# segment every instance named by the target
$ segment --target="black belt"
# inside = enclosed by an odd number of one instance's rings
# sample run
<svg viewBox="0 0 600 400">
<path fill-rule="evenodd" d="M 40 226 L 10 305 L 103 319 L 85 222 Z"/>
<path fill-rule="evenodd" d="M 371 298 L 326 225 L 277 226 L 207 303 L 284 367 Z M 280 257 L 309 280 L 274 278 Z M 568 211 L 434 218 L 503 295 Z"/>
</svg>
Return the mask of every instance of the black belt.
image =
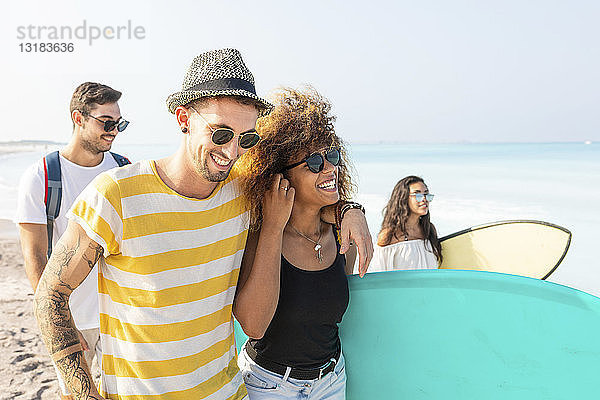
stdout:
<svg viewBox="0 0 600 400">
<path fill-rule="evenodd" d="M 290 373 L 288 376 L 295 379 L 304 380 L 312 380 L 321 378 L 334 370 L 335 366 L 339 359 L 340 355 L 340 351 L 338 350 L 334 357 L 326 364 L 320 368 L 310 369 L 292 368 Z M 248 341 L 245 346 L 245 349 L 249 357 L 260 366 L 274 373 L 284 376 L 288 367 L 271 361 L 261 357 L 251 345 Z"/>
</svg>

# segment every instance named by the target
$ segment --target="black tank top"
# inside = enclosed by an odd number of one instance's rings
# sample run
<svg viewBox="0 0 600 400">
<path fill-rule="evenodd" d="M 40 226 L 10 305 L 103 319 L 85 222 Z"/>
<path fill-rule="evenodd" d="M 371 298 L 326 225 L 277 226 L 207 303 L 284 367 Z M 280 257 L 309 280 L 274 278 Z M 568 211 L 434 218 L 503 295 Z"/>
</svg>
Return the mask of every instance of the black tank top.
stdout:
<svg viewBox="0 0 600 400">
<path fill-rule="evenodd" d="M 320 367 L 329 361 L 341 348 L 338 332 L 338 326 L 348 306 L 349 294 L 347 278 L 345 272 L 345 256 L 339 253 L 339 244 L 336 240 L 337 255 L 332 265 L 325 269 L 317 271 L 305 271 L 294 266 L 281 255 L 280 291 L 278 304 L 273 318 L 263 337 L 258 340 L 250 338 L 250 343 L 260 356 L 273 362 L 287 366 L 307 369 Z"/>
</svg>

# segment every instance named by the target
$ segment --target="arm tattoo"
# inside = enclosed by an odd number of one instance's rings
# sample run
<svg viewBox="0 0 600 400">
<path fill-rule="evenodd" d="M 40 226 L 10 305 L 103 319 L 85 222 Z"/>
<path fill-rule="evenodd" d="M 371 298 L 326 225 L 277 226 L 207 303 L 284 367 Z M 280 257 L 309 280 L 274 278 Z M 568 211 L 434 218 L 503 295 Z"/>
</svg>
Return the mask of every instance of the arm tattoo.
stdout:
<svg viewBox="0 0 600 400">
<path fill-rule="evenodd" d="M 58 279 L 58 288 L 50 288 L 47 281 L 42 277 L 37 290 L 39 292 L 34 303 L 35 312 L 43 338 L 51 355 L 57 352 L 79 343 L 77 333 L 68 305 L 68 300 L 69 294 L 75 289 L 63 280 L 63 271 L 68 265 L 79 248 L 79 238 L 77 242 L 72 248 L 68 248 L 63 245 L 58 247 L 52 254 L 46 267 L 48 273 L 51 273 L 53 277 Z"/>
<path fill-rule="evenodd" d="M 102 246 L 99 245 L 94 243 L 90 243 L 89 248 L 90 249 L 94 250 L 94 254 L 93 259 L 89 259 L 84 253 L 83 257 L 86 262 L 87 262 L 90 269 L 90 271 L 99 260 L 103 254 L 103 250 Z"/>
<path fill-rule="evenodd" d="M 77 330 L 73 321 L 68 302 L 70 294 L 75 288 L 65 281 L 70 262 L 78 261 L 74 258 L 80 249 L 80 237 L 72 246 L 59 245 L 51 256 L 38 286 L 34 302 L 34 309 L 43 339 L 51 355 L 61 356 L 56 353 L 63 351 L 68 353 L 79 348 L 80 343 Z M 97 398 L 90 396 L 90 391 L 94 387 L 89 372 L 85 367 L 82 351 L 75 351 L 55 361 L 61 371 L 68 386 L 78 399 Z M 83 258 L 88 264 L 91 269 L 103 253 L 101 246 L 89 245 L 94 251 L 93 261 L 84 254 Z M 69 268 L 76 268 L 72 264 Z"/>
<path fill-rule="evenodd" d="M 51 271 L 55 273 L 59 278 L 62 276 L 63 268 L 69 264 L 73 257 L 79 249 L 80 245 L 80 238 L 78 237 L 76 246 L 75 244 L 73 248 L 68 248 L 58 242 L 57 247 L 52 253 L 50 258 L 48 261 L 48 267 L 52 266 Z"/>
<path fill-rule="evenodd" d="M 36 297 L 34 305 L 36 315 L 42 336 L 51 355 L 60 351 L 79 343 L 77 332 L 68 305 L 68 295 L 57 290 L 50 290 L 45 282 L 41 282 L 37 289 L 39 293 Z M 60 284 L 69 290 L 73 290 L 67 284 Z"/>
<path fill-rule="evenodd" d="M 70 390 L 76 399 L 98 399 L 98 398 L 90 394 L 94 385 L 86 369 L 85 362 L 82 352 L 75 352 L 55 362 L 64 377 Z"/>
</svg>

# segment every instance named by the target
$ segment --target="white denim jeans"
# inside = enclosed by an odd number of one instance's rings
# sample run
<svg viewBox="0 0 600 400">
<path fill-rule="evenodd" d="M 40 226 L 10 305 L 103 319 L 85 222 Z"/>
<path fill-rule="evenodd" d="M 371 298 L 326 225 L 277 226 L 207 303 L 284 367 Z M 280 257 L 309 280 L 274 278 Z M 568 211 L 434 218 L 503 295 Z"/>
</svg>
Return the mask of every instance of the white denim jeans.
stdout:
<svg viewBox="0 0 600 400">
<path fill-rule="evenodd" d="M 244 379 L 250 400 L 268 400 L 291 399 L 298 400 L 302 399 L 319 400 L 345 400 L 345 395 L 346 383 L 345 364 L 343 355 L 341 355 L 333 371 L 319 379 L 307 380 L 294 379 L 284 375 L 280 375 L 267 370 L 256 364 L 247 354 L 244 346 L 238 357 L 238 364 Z"/>
</svg>

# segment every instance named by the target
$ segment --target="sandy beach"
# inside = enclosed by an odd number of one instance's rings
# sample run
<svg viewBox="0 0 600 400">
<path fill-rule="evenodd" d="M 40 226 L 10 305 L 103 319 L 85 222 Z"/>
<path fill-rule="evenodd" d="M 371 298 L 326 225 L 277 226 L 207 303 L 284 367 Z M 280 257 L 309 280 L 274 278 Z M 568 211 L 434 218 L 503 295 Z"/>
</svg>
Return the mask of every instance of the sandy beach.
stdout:
<svg viewBox="0 0 600 400">
<path fill-rule="evenodd" d="M 17 229 L 12 221 L 0 218 L 0 319 L 2 323 L 0 330 L 0 374 L 3 378 L 0 382 L 0 399 L 57 399 L 60 395 L 55 373 L 44 345 L 39 335 L 39 331 L 32 310 L 33 291 L 25 274 Z M 8 154 L 34 150 L 39 147 L 47 150 L 48 144 L 1 143 L 0 154 Z"/>
<path fill-rule="evenodd" d="M 47 352 L 39 335 L 38 328 L 32 310 L 33 292 L 24 271 L 22 256 L 15 226 L 12 222 L 5 220 L 0 220 L 0 280 L 2 287 L 0 291 L 0 319 L 2 323 L 0 330 L 0 375 L 4 378 L 0 382 L 0 399 L 55 399 L 59 397 L 59 391 L 54 370 L 52 366 Z"/>
</svg>

